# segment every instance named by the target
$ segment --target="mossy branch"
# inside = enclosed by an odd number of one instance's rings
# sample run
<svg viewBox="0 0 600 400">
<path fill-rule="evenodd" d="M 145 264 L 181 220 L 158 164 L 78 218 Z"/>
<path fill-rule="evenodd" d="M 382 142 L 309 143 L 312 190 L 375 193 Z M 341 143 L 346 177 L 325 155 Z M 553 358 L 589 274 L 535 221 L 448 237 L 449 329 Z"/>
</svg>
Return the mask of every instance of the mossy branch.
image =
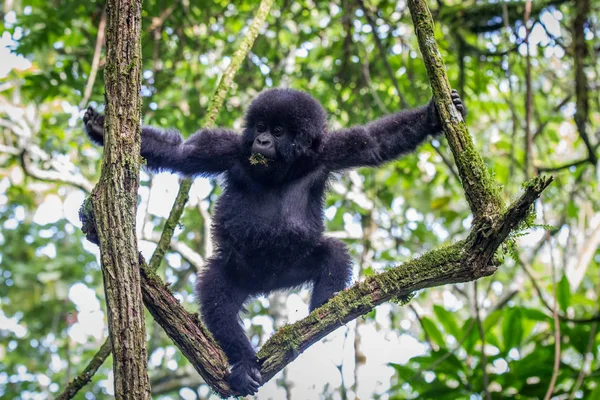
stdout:
<svg viewBox="0 0 600 400">
<path fill-rule="evenodd" d="M 503 205 L 497 183 L 493 181 L 481 157 L 475 149 L 474 144 L 460 113 L 453 104 L 451 97 L 451 88 L 445 71 L 445 67 L 434 36 L 434 23 L 430 12 L 424 0 L 409 0 L 408 4 L 413 20 L 415 31 L 431 85 L 435 102 L 442 122 L 443 128 L 457 165 L 468 203 L 476 219 L 485 216 L 495 215 L 502 211 Z"/>
<path fill-rule="evenodd" d="M 206 128 L 213 126 L 219 111 L 232 84 L 235 76 L 245 58 L 252 47 L 258 35 L 260 27 L 263 25 L 269 13 L 273 0 L 262 0 L 259 6 L 255 16 L 245 36 L 234 54 L 219 83 L 210 104 L 203 126 Z M 189 198 L 189 193 L 192 183 L 190 177 L 182 180 L 173 206 L 165 223 L 164 228 L 155 250 L 149 262 L 149 266 L 153 271 L 157 270 L 170 244 L 175 229 L 180 219 Z"/>
</svg>

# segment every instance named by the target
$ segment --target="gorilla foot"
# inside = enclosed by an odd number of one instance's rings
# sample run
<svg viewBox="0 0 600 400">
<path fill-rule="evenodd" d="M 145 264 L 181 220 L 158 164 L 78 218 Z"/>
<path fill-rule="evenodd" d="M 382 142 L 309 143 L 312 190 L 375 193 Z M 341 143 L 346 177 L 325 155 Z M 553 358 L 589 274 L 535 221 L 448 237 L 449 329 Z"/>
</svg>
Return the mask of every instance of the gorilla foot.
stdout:
<svg viewBox="0 0 600 400">
<path fill-rule="evenodd" d="M 256 364 L 242 361 L 233 364 L 228 380 L 229 385 L 233 391 L 242 396 L 253 395 L 257 392 L 262 383 L 262 380 L 260 372 Z"/>
</svg>

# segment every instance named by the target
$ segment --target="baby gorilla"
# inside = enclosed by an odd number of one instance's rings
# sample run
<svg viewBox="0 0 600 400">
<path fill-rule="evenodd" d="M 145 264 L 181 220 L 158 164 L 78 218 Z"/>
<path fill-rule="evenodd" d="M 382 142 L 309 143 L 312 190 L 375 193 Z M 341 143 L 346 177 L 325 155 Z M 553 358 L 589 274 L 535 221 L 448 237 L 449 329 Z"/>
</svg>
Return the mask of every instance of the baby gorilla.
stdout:
<svg viewBox="0 0 600 400">
<path fill-rule="evenodd" d="M 249 106 L 242 135 L 223 129 L 203 129 L 185 141 L 177 131 L 142 127 L 141 153 L 150 169 L 171 171 L 190 176 L 211 176 L 224 173 L 226 184 L 215 210 L 213 229 L 215 253 L 199 277 L 197 291 L 202 319 L 225 352 L 232 367 L 229 382 L 232 389 L 241 395 L 254 394 L 262 383 L 255 352 L 239 322 L 238 315 L 245 302 L 253 297 L 280 289 L 297 287 L 307 283 L 312 284 L 311 311 L 327 302 L 335 293 L 346 288 L 351 278 L 351 260 L 343 243 L 324 235 L 323 208 L 328 179 L 332 172 L 365 166 L 378 166 L 413 150 L 429 136 L 441 133 L 441 124 L 433 102 L 420 108 L 400 112 L 377 120 L 367 125 L 327 133 L 326 114 L 320 104 L 308 94 L 290 89 L 273 89 L 262 92 Z M 94 142 L 103 145 L 103 117 L 90 107 L 84 115 L 85 131 Z M 453 101 L 458 110 L 465 116 L 465 108 L 457 93 L 453 92 Z"/>
</svg>

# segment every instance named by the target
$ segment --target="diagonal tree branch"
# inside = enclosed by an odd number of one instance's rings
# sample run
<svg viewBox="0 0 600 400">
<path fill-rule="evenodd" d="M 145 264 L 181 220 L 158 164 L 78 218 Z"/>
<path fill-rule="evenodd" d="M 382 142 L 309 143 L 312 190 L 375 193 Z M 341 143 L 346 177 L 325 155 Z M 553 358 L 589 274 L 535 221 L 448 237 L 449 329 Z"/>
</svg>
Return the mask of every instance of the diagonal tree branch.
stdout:
<svg viewBox="0 0 600 400">
<path fill-rule="evenodd" d="M 73 398 L 79 390 L 89 383 L 94 375 L 98 370 L 105 360 L 111 353 L 111 343 L 109 338 L 107 338 L 98 351 L 92 358 L 83 371 L 73 379 L 55 399 L 56 400 L 67 400 Z"/>
<path fill-rule="evenodd" d="M 90 71 L 84 92 L 84 96 L 79 104 L 79 108 L 82 109 L 86 106 L 91 96 L 94 84 L 97 74 L 100 63 L 101 52 L 104 44 L 105 38 L 106 14 L 106 10 L 104 10 L 101 15 L 101 18 L 98 27 L 96 42 L 95 48 Z"/>
</svg>

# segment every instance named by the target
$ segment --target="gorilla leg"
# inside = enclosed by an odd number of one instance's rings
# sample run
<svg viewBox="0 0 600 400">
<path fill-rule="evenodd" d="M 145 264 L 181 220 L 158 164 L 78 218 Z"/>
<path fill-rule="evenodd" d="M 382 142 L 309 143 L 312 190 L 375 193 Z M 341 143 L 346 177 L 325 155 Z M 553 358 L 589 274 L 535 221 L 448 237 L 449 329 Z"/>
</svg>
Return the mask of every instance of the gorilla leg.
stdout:
<svg viewBox="0 0 600 400">
<path fill-rule="evenodd" d="M 232 389 L 242 395 L 254 394 L 262 383 L 256 360 L 255 352 L 240 324 L 239 313 L 249 294 L 245 290 L 235 286 L 224 272 L 227 261 L 217 258 L 210 261 L 205 270 L 200 277 L 197 287 L 197 291 L 202 319 L 227 356 L 232 369 L 228 381 Z"/>
<path fill-rule="evenodd" d="M 311 312 L 325 303 L 336 293 L 346 288 L 351 279 L 352 273 L 352 266 L 351 259 L 346 249 L 344 244 L 334 239 L 324 237 L 317 248 L 310 256 L 308 262 L 313 264 L 316 269 L 310 307 Z"/>
</svg>

